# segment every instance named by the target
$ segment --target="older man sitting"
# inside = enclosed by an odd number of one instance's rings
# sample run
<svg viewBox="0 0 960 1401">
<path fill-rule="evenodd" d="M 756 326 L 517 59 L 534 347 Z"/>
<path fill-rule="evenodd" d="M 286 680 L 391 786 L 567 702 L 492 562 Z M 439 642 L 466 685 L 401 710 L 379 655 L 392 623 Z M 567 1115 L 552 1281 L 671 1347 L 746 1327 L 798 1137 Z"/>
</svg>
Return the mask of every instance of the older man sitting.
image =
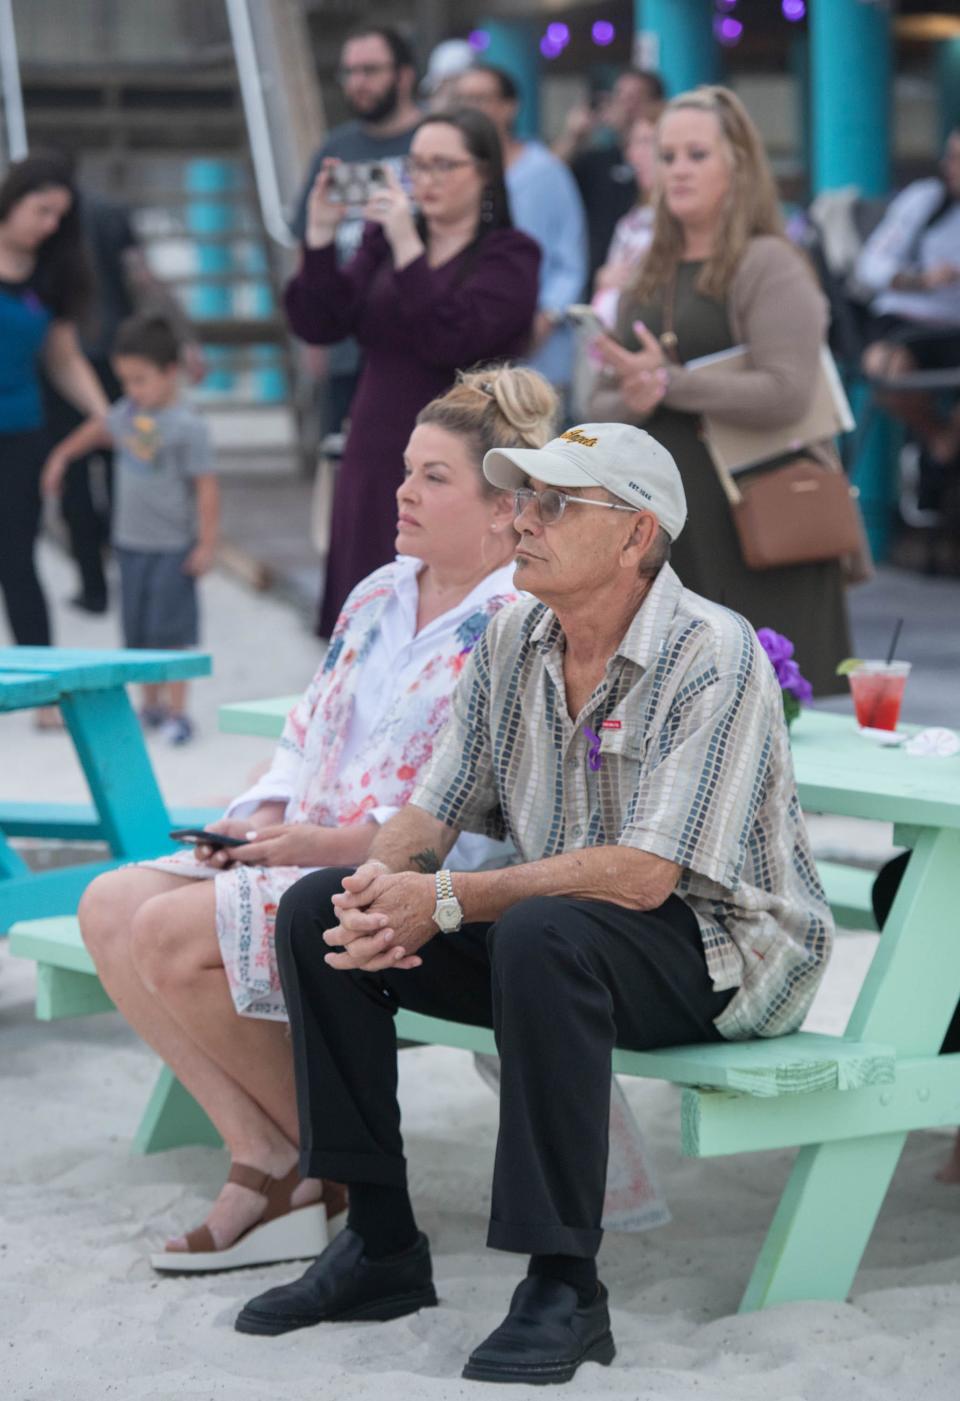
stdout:
<svg viewBox="0 0 960 1401">
<path fill-rule="evenodd" d="M 489 1246 L 532 1256 L 503 1324 L 471 1354 L 463 1376 L 490 1381 L 562 1382 L 586 1359 L 608 1364 L 614 1355 L 606 1291 L 596 1276 L 607 1151 L 611 1051 L 780 1034 L 798 1027 L 822 976 L 832 928 L 799 810 L 778 684 L 751 628 L 741 617 L 686 590 L 666 561 L 687 514 L 675 461 L 648 433 L 620 424 L 588 424 L 569 430 L 542 449 L 488 452 L 483 471 L 494 485 L 516 489 L 517 582 L 535 598 L 507 607 L 493 620 L 463 669 L 450 722 L 411 804 L 382 828 L 363 867 L 308 875 L 283 897 L 277 922 L 277 946 L 296 1062 L 303 1174 L 350 1184 L 349 1226 L 299 1280 L 247 1303 L 236 1323 L 241 1331 L 274 1334 L 324 1321 L 392 1318 L 435 1303 L 428 1243 L 413 1219 L 400 1131 L 393 1013 L 398 1007 L 494 1028 L 503 1066 Z M 483 874 L 438 870 L 461 830 L 511 836 L 520 864 Z"/>
</svg>

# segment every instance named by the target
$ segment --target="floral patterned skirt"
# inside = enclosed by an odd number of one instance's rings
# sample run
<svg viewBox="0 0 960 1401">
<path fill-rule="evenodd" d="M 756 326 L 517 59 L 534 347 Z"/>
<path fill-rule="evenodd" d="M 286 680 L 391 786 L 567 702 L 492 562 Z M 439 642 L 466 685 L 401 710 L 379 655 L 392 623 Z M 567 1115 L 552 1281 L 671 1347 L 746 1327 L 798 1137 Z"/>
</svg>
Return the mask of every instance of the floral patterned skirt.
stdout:
<svg viewBox="0 0 960 1401">
<path fill-rule="evenodd" d="M 189 851 L 137 864 L 187 879 L 215 880 L 216 930 L 226 975 L 235 1007 L 239 1014 L 268 1020 L 287 1021 L 287 1014 L 279 978 L 274 944 L 276 911 L 283 893 L 314 868 L 277 866 L 259 867 L 237 864 L 225 870 L 215 870 L 195 860 Z"/>
</svg>

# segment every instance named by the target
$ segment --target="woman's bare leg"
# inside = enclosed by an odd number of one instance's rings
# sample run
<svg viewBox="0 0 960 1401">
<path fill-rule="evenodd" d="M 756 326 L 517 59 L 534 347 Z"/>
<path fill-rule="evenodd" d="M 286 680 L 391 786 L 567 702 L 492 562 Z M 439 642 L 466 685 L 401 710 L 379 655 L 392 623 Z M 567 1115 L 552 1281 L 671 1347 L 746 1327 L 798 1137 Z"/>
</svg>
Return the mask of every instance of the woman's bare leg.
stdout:
<svg viewBox="0 0 960 1401">
<path fill-rule="evenodd" d="M 213 881 L 190 881 L 158 871 L 131 868 L 98 876 L 85 893 L 78 911 L 82 933 L 105 987 L 131 1026 L 152 1046 L 208 1114 L 223 1137 L 232 1158 L 279 1177 L 287 1173 L 296 1161 L 296 1144 L 248 1093 L 242 1082 L 222 1068 L 193 1038 L 189 1027 L 177 1021 L 145 983 L 134 962 L 134 948 L 154 935 L 156 910 L 152 903 L 175 893 L 189 898 L 191 935 L 202 938 L 204 921 L 208 938 L 215 943 Z M 257 1220 L 263 1209 L 263 1197 L 235 1184 L 226 1184 L 207 1222 L 221 1248 Z M 319 1197 L 319 1185 L 312 1182 L 300 1184 L 294 1199 L 297 1204 Z M 182 917 L 185 902 L 180 900 L 174 908 L 175 917 Z M 230 1011 L 236 1024 L 241 1023 L 230 1003 Z M 292 1065 L 285 1072 L 292 1080 Z M 222 967 L 219 975 L 226 991 Z M 282 1037 L 283 1027 L 273 1028 Z"/>
</svg>

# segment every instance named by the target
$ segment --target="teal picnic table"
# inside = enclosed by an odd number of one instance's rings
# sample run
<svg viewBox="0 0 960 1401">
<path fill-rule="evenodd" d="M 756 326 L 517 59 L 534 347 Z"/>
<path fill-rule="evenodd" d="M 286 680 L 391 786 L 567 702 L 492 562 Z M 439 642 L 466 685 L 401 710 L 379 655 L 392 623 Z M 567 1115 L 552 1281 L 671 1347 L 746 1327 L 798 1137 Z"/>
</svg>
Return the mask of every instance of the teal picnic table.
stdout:
<svg viewBox="0 0 960 1401">
<path fill-rule="evenodd" d="M 210 655 L 198 652 L 11 647 L 0 648 L 0 726 L 3 712 L 48 705 L 59 706 L 90 790 L 92 807 L 72 807 L 43 801 L 44 794 L 31 803 L 6 801 L 0 776 L 0 933 L 16 921 L 71 912 L 90 878 L 125 861 L 147 858 L 169 848 L 170 817 L 156 781 L 139 724 L 125 688 L 129 683 L 160 683 L 208 675 L 212 669 Z M 32 873 L 7 838 L 24 836 L 63 837 L 105 840 L 113 859 Z"/>
<path fill-rule="evenodd" d="M 807 710 L 793 728 L 792 747 L 800 797 L 804 810 L 893 823 L 895 841 L 913 853 L 842 1038 L 808 1036 L 644 1053 L 616 1052 L 614 1069 L 681 1083 L 681 1138 L 684 1153 L 707 1157 L 793 1147 L 799 1150 L 741 1304 L 742 1311 L 799 1299 L 847 1297 L 909 1130 L 960 1124 L 960 1055 L 937 1055 L 960 995 L 960 754 L 943 759 L 914 757 L 901 748 L 880 748 L 857 733 L 852 717 Z M 222 729 L 275 738 L 295 696 L 221 707 Z M 422 1041 L 489 1050 L 490 1032 L 402 1012 L 400 1034 Z M 803 1060 L 784 1066 L 776 1061 L 781 1048 L 786 1063 L 802 1049 Z"/>
</svg>

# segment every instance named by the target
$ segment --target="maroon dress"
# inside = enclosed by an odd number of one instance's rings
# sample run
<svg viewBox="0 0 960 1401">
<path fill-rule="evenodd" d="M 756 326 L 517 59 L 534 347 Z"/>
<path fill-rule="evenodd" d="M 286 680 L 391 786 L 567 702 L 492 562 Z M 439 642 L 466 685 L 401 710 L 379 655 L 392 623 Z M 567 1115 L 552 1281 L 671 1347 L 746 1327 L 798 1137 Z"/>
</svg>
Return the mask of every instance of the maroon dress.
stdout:
<svg viewBox="0 0 960 1401">
<path fill-rule="evenodd" d="M 396 492 L 403 474 L 403 453 L 420 409 L 452 385 L 456 371 L 484 362 L 524 355 L 537 302 L 540 249 L 532 239 L 515 229 L 492 230 L 474 245 L 438 267 L 430 267 L 424 255 L 397 272 L 380 226 L 368 225 L 356 257 L 338 269 L 334 247 L 304 251 L 303 266 L 286 288 L 285 303 L 292 330 L 308 344 L 330 344 L 352 334 L 363 349 L 363 367 L 351 410 L 350 427 L 334 494 L 330 548 L 318 632 L 327 637 L 348 594 L 360 580 L 395 556 Z"/>
</svg>

